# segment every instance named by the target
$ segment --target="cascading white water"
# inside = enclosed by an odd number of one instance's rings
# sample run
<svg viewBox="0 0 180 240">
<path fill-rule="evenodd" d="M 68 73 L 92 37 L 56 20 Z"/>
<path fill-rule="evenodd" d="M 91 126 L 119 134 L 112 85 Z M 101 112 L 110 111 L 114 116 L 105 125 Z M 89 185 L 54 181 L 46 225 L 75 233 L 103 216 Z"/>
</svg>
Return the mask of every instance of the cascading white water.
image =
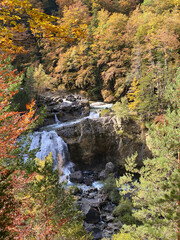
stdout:
<svg viewBox="0 0 180 240">
<path fill-rule="evenodd" d="M 61 127 L 69 126 L 74 124 L 77 123 L 78 123 L 86 119 L 92 119 L 99 118 L 99 113 L 98 113 L 94 111 L 90 111 L 90 112 L 89 116 L 84 117 L 77 119 L 65 122 L 61 122 L 58 120 L 60 122 L 56 122 L 56 115 L 55 118 L 55 122 L 57 123 L 50 125 L 46 126 L 41 128 L 41 130 L 48 131 L 53 130 L 51 129 L 55 130 Z"/>
<path fill-rule="evenodd" d="M 90 104 L 90 108 L 93 109 L 111 109 L 111 108 L 113 104 L 109 103 L 99 102 L 93 102 Z"/>
<path fill-rule="evenodd" d="M 58 136 L 56 132 L 53 130 L 49 131 L 35 132 L 31 137 L 31 143 L 29 151 L 34 149 L 39 148 L 39 150 L 36 154 L 36 157 L 42 160 L 49 155 L 50 151 L 52 154 L 53 160 L 53 164 L 54 168 L 58 168 L 61 174 L 60 180 L 65 180 L 68 175 L 70 174 L 70 170 L 73 166 L 74 165 L 70 162 L 70 158 L 67 144 L 66 144 L 62 138 Z"/>
<path fill-rule="evenodd" d="M 60 123 L 60 122 L 56 114 L 55 115 L 55 123 Z"/>
<path fill-rule="evenodd" d="M 52 153 L 53 161 L 54 168 L 58 168 L 60 172 L 61 178 L 60 176 L 60 181 L 63 181 L 67 179 L 74 164 L 70 161 L 70 157 L 67 144 L 64 141 L 61 137 L 59 137 L 55 130 L 56 129 L 60 127 L 68 126 L 80 122 L 85 119 L 90 118 L 90 119 L 97 118 L 99 117 L 99 113 L 97 113 L 91 110 L 90 115 L 76 120 L 62 123 L 58 120 L 57 116 L 55 114 L 55 124 L 51 125 L 41 128 L 41 131 L 37 132 L 35 132 L 30 136 L 31 140 L 31 144 L 29 150 L 33 150 L 39 148 L 39 150 L 36 155 L 36 157 L 42 160 L 47 156 L 48 156 L 50 152 Z"/>
</svg>

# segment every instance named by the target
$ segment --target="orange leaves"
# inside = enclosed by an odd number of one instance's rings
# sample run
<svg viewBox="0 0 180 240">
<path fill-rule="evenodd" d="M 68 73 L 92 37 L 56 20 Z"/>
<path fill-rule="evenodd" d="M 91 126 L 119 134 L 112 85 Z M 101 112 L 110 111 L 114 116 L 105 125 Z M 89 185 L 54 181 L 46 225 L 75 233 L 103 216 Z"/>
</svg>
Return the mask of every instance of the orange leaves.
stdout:
<svg viewBox="0 0 180 240">
<path fill-rule="evenodd" d="M 84 26 L 80 26 L 77 30 L 77 35 L 76 33 L 72 36 L 71 29 L 67 29 L 66 25 L 58 24 L 56 23 L 61 20 L 57 17 L 51 16 L 44 13 L 37 9 L 32 7 L 28 0 L 13 0 L 15 1 L 7 0 L 1 0 L 0 7 L 1 11 L 0 14 L 0 49 L 4 52 L 6 52 L 15 54 L 26 51 L 23 49 L 22 42 L 28 41 L 28 38 L 26 32 L 31 31 L 35 38 L 50 38 L 52 42 L 57 38 L 62 38 L 66 40 L 71 41 L 74 37 L 78 39 L 82 33 L 82 37 L 84 37 L 84 33 L 87 28 L 86 27 L 84 31 Z M 81 15 L 85 14 L 82 11 Z"/>
<path fill-rule="evenodd" d="M 1 99 L 0 108 L 0 158 L 13 157 L 10 152 L 16 148 L 15 143 L 17 139 L 23 132 L 27 130 L 29 126 L 37 117 L 35 118 L 34 116 L 35 112 L 34 107 L 35 103 L 34 99 L 30 104 L 27 105 L 27 112 L 21 112 L 9 111 L 8 109 L 10 105 L 10 102 L 11 98 L 18 92 L 15 90 L 11 90 L 12 86 L 17 84 L 18 82 L 17 78 L 15 78 L 19 75 L 13 70 L 9 71 L 10 70 L 6 69 L 0 71 L 0 101 Z"/>
<path fill-rule="evenodd" d="M 14 171 L 13 173 L 7 170 L 2 167 L 0 170 L 0 177 L 1 189 L 4 181 L 5 187 L 4 192 L 1 192 L 0 198 L 0 202 L 1 208 L 0 207 L 1 216 L 4 216 L 4 219 L 0 218 L 1 231 L 1 235 L 6 232 L 8 232 L 8 237 L 3 239 L 28 239 L 26 238 L 32 230 L 31 228 L 34 214 L 30 210 L 27 214 L 27 208 L 31 208 L 30 202 L 28 198 L 20 198 L 22 191 L 24 195 L 27 190 L 27 184 L 32 183 L 34 178 L 35 174 L 27 175 L 25 171 Z M 29 224 L 26 222 L 29 221 Z"/>
<path fill-rule="evenodd" d="M 154 123 L 160 126 L 165 124 L 167 127 L 168 123 L 168 120 L 166 119 L 164 114 L 162 114 L 160 115 L 155 117 L 154 119 Z"/>
</svg>

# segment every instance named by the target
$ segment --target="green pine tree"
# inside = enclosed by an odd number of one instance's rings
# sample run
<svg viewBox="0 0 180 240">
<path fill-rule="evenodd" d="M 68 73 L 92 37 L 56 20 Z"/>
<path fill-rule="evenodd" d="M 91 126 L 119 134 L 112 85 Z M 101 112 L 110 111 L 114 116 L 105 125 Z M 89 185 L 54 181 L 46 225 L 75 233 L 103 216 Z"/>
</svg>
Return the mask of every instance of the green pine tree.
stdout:
<svg viewBox="0 0 180 240">
<path fill-rule="evenodd" d="M 164 115 L 159 116 L 155 119 L 154 123 L 149 126 L 148 137 L 149 146 L 153 154 L 154 158 L 144 160 L 144 166 L 138 171 L 135 164 L 136 155 L 128 159 L 127 162 L 126 168 L 128 172 L 139 173 L 140 177 L 139 181 L 133 181 L 133 189 L 131 184 L 127 188 L 127 184 L 132 183 L 133 174 L 129 173 L 119 179 L 118 186 L 123 188 L 122 195 L 128 192 L 132 194 L 132 198 L 134 209 L 134 217 L 141 222 L 140 226 L 132 225 L 134 226 L 124 226 L 124 230 L 128 232 L 137 239 L 169 240 L 169 239 L 173 240 L 178 239 L 179 229 L 179 189 L 180 185 L 179 180 L 179 166 L 178 157 L 180 146 L 179 142 L 180 136 L 180 106 L 179 97 L 180 71 L 178 70 L 175 80 L 167 85 L 165 92 L 165 97 L 168 102 L 169 100 L 169 107 Z"/>
</svg>

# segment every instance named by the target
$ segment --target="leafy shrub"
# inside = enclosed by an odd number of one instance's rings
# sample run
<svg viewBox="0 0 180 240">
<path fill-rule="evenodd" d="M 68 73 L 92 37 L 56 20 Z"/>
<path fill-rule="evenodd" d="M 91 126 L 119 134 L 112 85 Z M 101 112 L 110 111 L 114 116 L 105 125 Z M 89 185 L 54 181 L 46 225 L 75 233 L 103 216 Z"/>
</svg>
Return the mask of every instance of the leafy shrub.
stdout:
<svg viewBox="0 0 180 240">
<path fill-rule="evenodd" d="M 128 233 L 119 233 L 114 235 L 113 234 L 112 240 L 136 240 Z"/>
<path fill-rule="evenodd" d="M 121 98 L 121 102 L 117 102 L 113 105 L 112 109 L 113 109 L 118 118 L 122 118 L 126 120 L 127 119 L 131 116 L 128 106 L 127 98 L 126 97 L 122 97 L 124 98 Z"/>
<path fill-rule="evenodd" d="M 120 201 L 118 206 L 113 210 L 113 216 L 118 217 L 118 218 L 122 223 L 127 224 L 132 224 L 136 222 L 135 218 L 132 215 L 132 202 L 128 199 L 121 199 L 121 201 Z"/>
<path fill-rule="evenodd" d="M 101 117 L 109 116 L 110 112 L 111 112 L 110 109 L 104 109 L 102 110 L 100 116 L 101 114 Z"/>
<path fill-rule="evenodd" d="M 113 202 L 111 203 L 118 204 L 119 200 L 120 200 L 120 196 L 119 191 L 117 188 L 116 184 L 116 180 L 113 176 L 109 176 L 104 182 L 103 191 L 109 195 L 109 199 Z"/>
</svg>

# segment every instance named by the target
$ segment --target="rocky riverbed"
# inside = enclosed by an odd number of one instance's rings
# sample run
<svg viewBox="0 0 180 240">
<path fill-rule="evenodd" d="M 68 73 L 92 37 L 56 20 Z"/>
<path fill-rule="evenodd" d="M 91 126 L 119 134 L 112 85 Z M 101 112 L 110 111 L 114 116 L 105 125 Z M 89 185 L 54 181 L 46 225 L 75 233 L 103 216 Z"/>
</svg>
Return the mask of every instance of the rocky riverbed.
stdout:
<svg viewBox="0 0 180 240">
<path fill-rule="evenodd" d="M 82 171 L 81 170 L 75 171 L 70 174 L 70 180 L 72 184 L 73 182 L 74 188 L 74 194 L 76 197 L 79 208 L 84 216 L 84 225 L 88 232 L 92 232 L 93 239 L 100 239 L 104 238 L 109 239 L 113 234 L 118 232 L 122 226 L 122 223 L 118 219 L 113 216 L 113 210 L 116 204 L 111 201 L 108 194 L 103 189 L 104 184 L 102 180 L 104 180 L 110 175 L 116 175 L 115 167 L 112 162 L 108 162 L 105 166 L 105 168 L 99 172 L 94 170 Z"/>
</svg>

